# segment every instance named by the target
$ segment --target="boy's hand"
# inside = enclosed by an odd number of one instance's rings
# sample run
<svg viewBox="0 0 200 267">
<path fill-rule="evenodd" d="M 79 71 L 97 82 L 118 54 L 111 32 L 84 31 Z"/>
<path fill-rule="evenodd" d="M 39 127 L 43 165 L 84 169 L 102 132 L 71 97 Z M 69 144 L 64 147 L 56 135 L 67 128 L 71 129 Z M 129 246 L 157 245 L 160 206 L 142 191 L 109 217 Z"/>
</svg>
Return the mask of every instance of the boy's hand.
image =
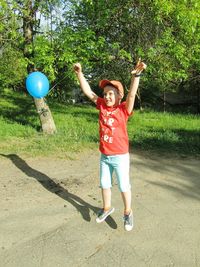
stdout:
<svg viewBox="0 0 200 267">
<path fill-rule="evenodd" d="M 143 61 L 142 63 L 141 59 L 140 57 L 134 69 L 131 73 L 132 74 L 139 74 L 144 70 L 145 70 L 147 66 Z"/>
<path fill-rule="evenodd" d="M 80 63 L 76 63 L 75 65 L 74 63 L 74 70 L 77 75 L 79 73 L 82 72 L 82 68 Z"/>
</svg>

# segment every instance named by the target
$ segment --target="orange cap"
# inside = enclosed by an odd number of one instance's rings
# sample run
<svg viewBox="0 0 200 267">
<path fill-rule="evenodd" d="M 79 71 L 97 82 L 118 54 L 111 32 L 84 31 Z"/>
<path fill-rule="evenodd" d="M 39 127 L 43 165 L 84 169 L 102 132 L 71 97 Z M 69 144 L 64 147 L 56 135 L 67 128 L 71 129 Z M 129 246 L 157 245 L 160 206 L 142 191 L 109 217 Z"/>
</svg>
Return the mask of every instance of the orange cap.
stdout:
<svg viewBox="0 0 200 267">
<path fill-rule="evenodd" d="M 123 98 L 124 94 L 124 89 L 122 84 L 120 84 L 122 83 L 116 80 L 101 80 L 99 83 L 99 87 L 103 89 L 105 89 L 103 88 L 107 85 L 111 85 L 117 89 L 121 97 Z"/>
</svg>

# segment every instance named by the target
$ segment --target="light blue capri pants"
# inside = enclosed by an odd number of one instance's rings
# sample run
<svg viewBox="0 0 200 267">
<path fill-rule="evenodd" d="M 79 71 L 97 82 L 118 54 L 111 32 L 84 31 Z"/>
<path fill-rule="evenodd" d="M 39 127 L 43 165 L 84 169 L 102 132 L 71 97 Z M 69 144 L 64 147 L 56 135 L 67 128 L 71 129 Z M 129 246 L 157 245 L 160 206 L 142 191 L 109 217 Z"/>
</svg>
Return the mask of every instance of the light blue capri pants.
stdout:
<svg viewBox="0 0 200 267">
<path fill-rule="evenodd" d="M 113 172 L 115 172 L 118 183 L 119 190 L 122 192 L 126 192 L 130 190 L 131 188 L 129 174 L 130 164 L 130 160 L 129 153 L 125 154 L 108 156 L 103 154 L 101 154 L 100 163 L 100 187 L 103 189 L 107 189 L 112 187 L 112 178 Z"/>
</svg>

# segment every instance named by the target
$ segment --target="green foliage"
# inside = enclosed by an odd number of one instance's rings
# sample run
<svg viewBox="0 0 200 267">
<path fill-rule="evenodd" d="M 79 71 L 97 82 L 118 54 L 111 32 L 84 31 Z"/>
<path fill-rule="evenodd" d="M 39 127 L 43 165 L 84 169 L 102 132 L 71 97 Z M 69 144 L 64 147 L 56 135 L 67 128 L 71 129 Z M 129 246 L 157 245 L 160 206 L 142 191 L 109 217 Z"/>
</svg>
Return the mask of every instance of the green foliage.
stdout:
<svg viewBox="0 0 200 267">
<path fill-rule="evenodd" d="M 147 1 L 132 1 L 128 0 L 124 1 L 90 1 L 84 0 L 72 1 L 73 9 L 67 12 L 66 19 L 66 23 L 79 34 L 80 28 L 86 28 L 91 30 L 97 37 L 102 36 L 106 42 L 103 49 L 105 56 L 108 60 L 103 62 L 100 60 L 93 60 L 94 69 L 96 69 L 96 78 L 105 76 L 120 79 L 125 83 L 125 87 L 129 85 L 130 80 L 128 79 L 131 67 L 135 64 L 136 60 L 140 57 L 148 64 L 147 75 L 148 78 L 144 85 L 150 88 L 150 84 L 160 84 L 159 90 L 177 90 L 178 86 L 192 77 L 194 73 L 199 73 L 199 17 L 200 1 L 174 1 L 165 1 L 161 0 Z M 95 57 L 90 57 L 91 60 Z"/>
<path fill-rule="evenodd" d="M 155 45 L 150 48 L 147 54 L 150 61 L 154 62 L 154 67 L 156 67 L 157 73 L 157 79 L 160 75 L 160 80 L 163 84 L 163 81 L 172 81 L 177 84 L 183 80 L 186 80 L 190 75 L 191 71 L 194 71 L 194 62 L 200 61 L 193 54 L 199 53 L 199 48 L 195 45 L 199 44 L 199 16 L 200 1 L 195 1 L 195 5 L 189 1 L 155 1 L 155 6 L 157 9 L 156 20 L 160 29 L 161 29 L 160 33 L 155 41 Z M 199 72 L 199 65 L 196 71 Z M 194 33 L 195 31 L 195 38 L 194 39 Z"/>
<path fill-rule="evenodd" d="M 35 51 L 34 56 L 35 68 L 41 70 L 48 75 L 49 80 L 51 81 L 55 80 L 56 75 L 55 72 L 54 63 L 55 65 L 55 55 L 54 50 L 50 41 L 51 40 L 49 40 L 43 36 L 38 36 L 35 38 L 34 45 L 35 46 L 34 53 Z"/>
<path fill-rule="evenodd" d="M 0 57 L 1 58 L 0 71 L 0 87 L 1 89 L 5 87 L 7 88 L 11 87 L 15 89 L 19 87 L 20 85 L 23 88 L 22 84 L 24 83 L 24 79 L 26 75 L 26 65 L 27 65 L 26 61 L 23 56 L 22 52 L 12 48 L 13 47 L 7 46 L 8 47 L 4 48 L 2 53 Z"/>
<path fill-rule="evenodd" d="M 168 1 L 160 0 L 144 0 L 138 1 L 122 0 L 101 0 L 97 1 L 91 0 L 69 0 L 64 2 L 59 0 L 39 1 L 32 1 L 32 11 L 36 12 L 36 16 L 33 16 L 34 46 L 24 47 L 22 24 L 23 14 L 32 14 L 26 5 L 28 1 L 13 1 L 1 0 L 0 21 L 1 58 L 5 64 L 5 68 L 1 68 L 1 81 L 5 86 L 20 87 L 19 79 L 23 76 L 21 71 L 28 62 L 21 59 L 24 49 L 34 48 L 34 55 L 28 60 L 37 68 L 47 74 L 53 86 L 56 85 L 51 95 L 59 95 L 63 98 L 69 95 L 73 88 L 77 86 L 72 68 L 73 64 L 78 61 L 82 63 L 86 77 L 96 86 L 100 78 L 120 79 L 127 89 L 130 83 L 130 72 L 139 57 L 147 63 L 148 67 L 140 87 L 145 92 L 151 92 L 152 88 L 157 88 L 158 92 L 166 91 L 191 90 L 198 92 L 200 64 L 200 24 L 200 0 L 172 0 Z M 11 51 L 11 58 L 15 53 L 19 57 L 18 66 L 14 73 L 8 71 L 11 67 L 4 57 L 7 44 Z M 11 80 L 6 78 L 9 72 L 16 76 L 11 85 Z"/>
</svg>

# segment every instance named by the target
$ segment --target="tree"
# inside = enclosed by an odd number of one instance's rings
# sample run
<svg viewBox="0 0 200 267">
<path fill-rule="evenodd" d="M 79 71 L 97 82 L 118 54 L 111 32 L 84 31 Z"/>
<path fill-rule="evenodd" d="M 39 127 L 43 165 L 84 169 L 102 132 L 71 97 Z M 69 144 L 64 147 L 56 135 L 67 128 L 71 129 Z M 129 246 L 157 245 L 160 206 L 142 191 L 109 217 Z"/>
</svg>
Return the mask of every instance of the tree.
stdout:
<svg viewBox="0 0 200 267">
<path fill-rule="evenodd" d="M 11 10 L 16 11 L 15 14 L 18 20 L 22 22 L 23 35 L 22 48 L 23 53 L 24 57 L 27 61 L 27 72 L 29 73 L 35 71 L 34 52 L 34 36 L 36 35 L 39 25 L 36 16 L 39 9 L 44 4 L 43 1 L 35 0 L 37 1 L 29 0 L 24 1 L 14 1 L 6 4 Z M 43 98 L 40 99 L 34 98 L 35 105 L 40 119 L 42 129 L 44 133 L 49 134 L 55 133 L 56 129 L 54 121 L 50 110 L 46 102 Z"/>
<path fill-rule="evenodd" d="M 141 81 L 138 98 L 142 104 L 144 98 L 148 103 L 153 94 L 163 94 L 167 91 L 178 91 L 182 90 L 193 91 L 196 95 L 199 91 L 199 80 L 200 60 L 199 56 L 200 44 L 199 19 L 200 0 L 174 0 L 170 1 L 160 0 L 97 0 L 70 0 L 62 2 L 58 0 L 12 1 L 0 0 L 3 7 L 0 11 L 0 27 L 3 49 L 3 61 L 11 68 L 4 69 L 0 67 L 0 82 L 6 83 L 14 88 L 19 87 L 20 80 L 24 72 L 24 59 L 28 60 L 29 68 L 36 68 L 45 72 L 55 86 L 50 96 L 60 95 L 60 99 L 67 98 L 75 84 L 74 75 L 72 71 L 73 62 L 81 61 L 87 76 L 91 83 L 97 84 L 97 80 L 103 78 L 120 79 L 128 90 L 130 81 L 130 71 L 139 57 L 147 63 L 148 67 L 146 72 Z M 10 52 L 17 55 L 19 67 L 12 85 L 12 81 L 9 77 L 9 71 L 12 67 L 12 63 L 7 56 Z M 23 38 L 22 31 L 22 22 L 28 21 L 30 30 L 25 22 L 24 27 L 27 31 Z M 41 14 L 49 24 L 47 28 L 40 21 Z M 62 12 L 57 11 L 58 5 L 61 4 Z M 6 39 L 10 41 L 6 50 Z M 30 32 L 33 36 L 28 40 Z M 1 20 L 1 16 L 7 19 Z M 21 55 L 23 50 L 25 56 Z"/>
<path fill-rule="evenodd" d="M 18 29 L 20 26 L 15 16 L 15 11 L 12 11 L 8 3 L 8 1 L 4 0 L 0 0 L 0 4 L 1 8 L 0 9 L 0 56 L 1 60 L 0 69 L 0 88 L 8 88 L 10 87 L 16 90 L 20 87 L 22 87 L 23 81 L 26 74 L 26 61 L 24 58 L 23 53 L 18 45 L 21 41 L 23 37 L 19 35 Z"/>
<path fill-rule="evenodd" d="M 73 8 L 66 14 L 66 24 L 79 33 L 82 28 L 93 31 L 97 39 L 101 38 L 105 40 L 104 47 L 104 56 L 106 52 L 108 61 L 102 61 L 97 58 L 94 62 L 98 77 L 103 75 L 110 76 L 114 76 L 121 79 L 125 85 L 129 84 L 128 74 L 135 61 L 140 57 L 147 62 L 148 66 L 146 76 L 148 79 L 143 78 L 143 82 L 142 86 L 151 91 L 153 86 L 160 92 L 168 90 L 177 91 L 182 84 L 195 76 L 199 79 L 199 18 L 200 0 L 193 1 L 185 0 L 175 1 L 153 0 L 143 0 L 139 1 L 125 0 L 109 0 L 101 0 L 97 1 L 91 0 L 81 0 L 77 1 L 71 0 Z"/>
<path fill-rule="evenodd" d="M 24 5 L 22 10 L 23 12 L 23 22 L 24 44 L 24 55 L 29 61 L 27 68 L 28 72 L 31 72 L 35 70 L 34 67 L 34 60 L 33 62 L 34 54 L 33 44 L 34 30 L 34 25 L 36 22 L 36 18 L 35 20 L 37 9 L 38 11 L 39 3 L 41 1 L 35 1 L 29 0 L 24 3 Z M 52 134 L 56 132 L 56 129 L 54 121 L 50 110 L 46 102 L 43 98 L 40 99 L 34 98 L 35 105 L 39 116 L 43 132 L 47 134 Z"/>
</svg>

